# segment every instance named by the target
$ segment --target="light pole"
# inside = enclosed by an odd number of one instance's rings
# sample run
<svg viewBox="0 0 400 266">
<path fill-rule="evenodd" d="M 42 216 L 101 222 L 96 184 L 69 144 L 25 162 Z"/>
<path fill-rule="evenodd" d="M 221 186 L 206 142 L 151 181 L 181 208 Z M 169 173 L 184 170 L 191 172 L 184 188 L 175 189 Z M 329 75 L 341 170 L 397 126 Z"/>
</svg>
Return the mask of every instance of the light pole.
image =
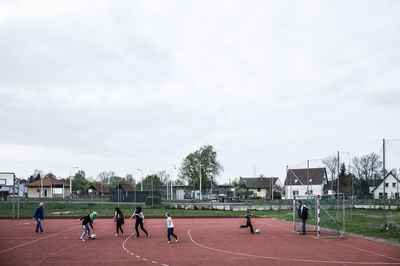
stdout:
<svg viewBox="0 0 400 266">
<path fill-rule="evenodd" d="M 141 172 L 141 191 L 143 191 L 143 170 L 139 168 L 136 170 Z"/>
<path fill-rule="evenodd" d="M 42 170 L 39 170 L 35 169 L 35 172 L 37 172 L 41 181 L 41 183 L 39 197 L 42 198 L 43 192 L 43 181 L 41 173 L 42 173 Z"/>
<path fill-rule="evenodd" d="M 173 167 L 171 171 L 171 175 L 170 180 L 171 178 L 170 182 L 171 186 L 170 193 L 170 200 L 173 200 L 173 178 L 172 173 L 173 169 L 176 169 L 176 165 L 173 165 Z"/>
<path fill-rule="evenodd" d="M 70 201 L 71 203 L 72 191 L 72 169 L 77 169 L 80 167 L 75 167 L 77 166 L 73 167 L 70 167 Z"/>
<path fill-rule="evenodd" d="M 200 181 L 199 185 L 200 193 L 199 198 L 200 196 L 200 200 L 202 200 L 202 180 L 201 167 L 201 163 L 199 166 L 199 176 L 200 180 L 198 181 Z"/>
</svg>

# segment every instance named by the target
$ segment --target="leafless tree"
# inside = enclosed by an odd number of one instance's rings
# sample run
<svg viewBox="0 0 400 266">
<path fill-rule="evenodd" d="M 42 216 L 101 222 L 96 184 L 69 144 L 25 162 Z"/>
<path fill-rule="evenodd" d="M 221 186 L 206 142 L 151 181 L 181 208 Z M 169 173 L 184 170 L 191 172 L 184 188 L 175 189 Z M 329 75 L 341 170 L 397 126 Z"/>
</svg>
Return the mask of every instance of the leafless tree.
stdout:
<svg viewBox="0 0 400 266">
<path fill-rule="evenodd" d="M 112 177 L 115 176 L 115 172 L 111 171 L 104 171 L 98 174 L 98 176 L 100 180 L 103 184 L 109 184 L 111 180 Z"/>
<path fill-rule="evenodd" d="M 354 174 L 357 178 L 365 180 L 370 187 L 373 183 L 375 187 L 377 185 L 375 180 L 380 178 L 380 177 L 382 162 L 380 159 L 379 155 L 375 153 L 372 153 L 358 157 L 353 158 L 352 163 L 353 164 L 352 169 Z"/>
<path fill-rule="evenodd" d="M 326 166 L 328 174 L 329 175 L 331 176 L 331 188 L 333 191 L 333 181 L 335 178 L 337 174 L 338 166 L 338 162 L 336 157 L 334 156 L 330 156 L 325 159 L 322 160 L 322 163 Z M 328 184 L 328 180 L 326 180 L 327 182 Z"/>
<path fill-rule="evenodd" d="M 136 180 L 134 179 L 132 174 L 127 174 L 125 178 L 126 182 L 129 184 L 134 185 L 136 182 Z"/>
</svg>

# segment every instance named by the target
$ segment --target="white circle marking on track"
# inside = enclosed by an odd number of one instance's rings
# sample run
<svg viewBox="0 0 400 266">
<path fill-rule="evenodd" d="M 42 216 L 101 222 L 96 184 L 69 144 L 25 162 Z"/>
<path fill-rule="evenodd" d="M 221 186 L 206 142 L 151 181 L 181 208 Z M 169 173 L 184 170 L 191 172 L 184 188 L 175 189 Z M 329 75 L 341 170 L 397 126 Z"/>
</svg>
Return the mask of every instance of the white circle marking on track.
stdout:
<svg viewBox="0 0 400 266">
<path fill-rule="evenodd" d="M 278 257 L 266 256 L 255 255 L 251 254 L 235 252 L 224 250 L 214 248 L 203 245 L 196 242 L 192 237 L 190 233 L 193 229 L 191 229 L 186 233 L 188 233 L 190 240 L 191 238 L 192 243 L 202 248 L 203 248 L 216 251 L 235 255 L 251 257 L 267 259 L 280 260 L 292 261 L 299 262 L 322 263 L 341 264 L 356 264 L 377 265 L 397 265 L 400 263 L 396 262 L 359 262 L 354 262 L 332 261 L 316 260 L 304 259 L 295 259 Z"/>
</svg>

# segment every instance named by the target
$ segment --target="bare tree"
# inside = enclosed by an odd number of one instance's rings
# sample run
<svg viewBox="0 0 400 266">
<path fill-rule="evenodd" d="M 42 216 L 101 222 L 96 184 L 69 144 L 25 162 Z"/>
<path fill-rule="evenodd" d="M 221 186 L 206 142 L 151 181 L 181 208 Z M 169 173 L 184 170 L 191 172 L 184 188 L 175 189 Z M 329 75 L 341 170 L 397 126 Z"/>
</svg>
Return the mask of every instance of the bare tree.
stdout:
<svg viewBox="0 0 400 266">
<path fill-rule="evenodd" d="M 98 174 L 98 176 L 100 180 L 103 184 L 109 184 L 111 180 L 112 177 L 115 176 L 115 172 L 111 171 L 104 171 Z"/>
<path fill-rule="evenodd" d="M 125 178 L 125 181 L 129 184 L 134 185 L 136 184 L 136 180 L 134 179 L 132 174 L 127 174 Z"/>
<path fill-rule="evenodd" d="M 333 186 L 334 182 L 333 181 L 335 178 L 337 174 L 338 166 L 338 162 L 336 157 L 334 156 L 330 156 L 322 160 L 322 162 L 326 167 L 328 170 L 328 175 L 330 175 L 331 177 L 331 188 L 333 191 Z M 326 180 L 328 184 L 330 182 L 327 180 Z M 328 176 L 327 175 L 327 177 L 328 180 Z"/>
<path fill-rule="evenodd" d="M 163 185 L 164 183 L 164 185 L 168 183 L 166 182 L 169 181 L 170 175 L 169 173 L 168 173 L 164 170 L 160 171 L 159 170 L 156 174 L 160 179 Z"/>
<path fill-rule="evenodd" d="M 352 168 L 355 175 L 358 178 L 366 181 L 369 186 L 374 185 L 374 186 L 378 185 L 376 183 L 377 179 L 380 179 L 380 172 L 382 164 L 382 160 L 381 162 L 379 155 L 375 153 L 372 153 L 358 157 L 353 158 L 352 162 L 353 166 Z"/>
</svg>

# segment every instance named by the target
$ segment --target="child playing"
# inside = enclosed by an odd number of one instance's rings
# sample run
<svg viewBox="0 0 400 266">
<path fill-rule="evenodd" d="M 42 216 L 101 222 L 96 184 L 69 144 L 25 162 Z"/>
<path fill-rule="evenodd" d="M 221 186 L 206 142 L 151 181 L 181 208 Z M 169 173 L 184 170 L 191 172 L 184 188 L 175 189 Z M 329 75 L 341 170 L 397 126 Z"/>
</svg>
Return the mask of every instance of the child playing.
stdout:
<svg viewBox="0 0 400 266">
<path fill-rule="evenodd" d="M 119 229 L 121 232 L 122 236 L 124 236 L 124 234 L 122 228 L 122 224 L 124 224 L 124 219 L 123 214 L 119 208 L 117 207 L 116 206 L 115 211 L 114 219 L 116 223 L 116 232 L 115 236 L 117 237 L 119 233 Z"/>
<path fill-rule="evenodd" d="M 139 236 L 138 226 L 140 225 L 141 228 L 145 233 L 148 238 L 149 236 L 147 232 L 144 228 L 143 226 L 144 222 L 144 216 L 142 210 L 140 206 L 136 206 L 135 212 L 132 215 L 129 219 L 132 219 L 134 215 L 135 217 L 136 215 L 136 222 L 135 227 L 136 233 L 136 237 L 140 237 Z"/>
<path fill-rule="evenodd" d="M 170 213 L 168 212 L 166 213 L 167 223 L 167 229 L 168 227 L 167 231 L 168 243 L 169 245 L 171 242 L 170 236 L 173 235 L 171 236 L 175 237 L 176 241 L 174 242 L 178 242 L 178 238 L 174 233 L 174 226 L 172 220 L 171 216 L 170 218 Z"/>
<path fill-rule="evenodd" d="M 95 230 L 93 227 L 93 222 L 94 220 L 97 216 L 97 212 L 93 211 L 95 212 L 90 213 L 92 214 L 80 218 L 79 221 L 82 220 L 83 220 L 82 223 L 83 229 L 84 231 L 80 238 L 80 241 L 86 241 L 84 240 L 84 236 L 88 233 L 88 237 L 90 240 L 91 236 L 90 231 L 88 224 L 89 222 L 91 229 L 92 227 L 93 231 Z"/>
<path fill-rule="evenodd" d="M 254 234 L 254 232 L 251 222 L 251 217 L 250 219 L 251 215 L 249 210 L 248 210 L 246 215 L 245 216 L 247 220 L 247 221 L 246 225 L 240 225 L 240 228 L 245 228 L 250 227 L 250 230 L 251 234 Z"/>
</svg>

